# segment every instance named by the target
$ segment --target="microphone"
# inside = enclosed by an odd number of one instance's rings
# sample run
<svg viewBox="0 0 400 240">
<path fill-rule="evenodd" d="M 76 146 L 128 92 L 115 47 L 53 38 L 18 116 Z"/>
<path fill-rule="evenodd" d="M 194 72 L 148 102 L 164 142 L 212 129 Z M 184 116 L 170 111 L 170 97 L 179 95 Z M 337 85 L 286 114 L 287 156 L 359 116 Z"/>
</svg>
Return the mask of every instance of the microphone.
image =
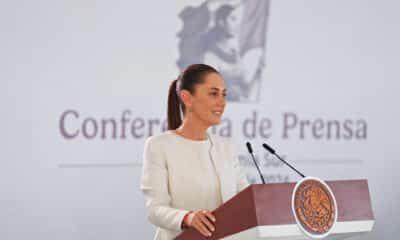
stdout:
<svg viewBox="0 0 400 240">
<path fill-rule="evenodd" d="M 276 154 L 274 149 L 267 144 L 265 143 L 263 143 L 262 146 L 269 152 L 274 155 L 280 160 L 288 166 L 298 174 L 302 177 L 304 178 L 306 176 L 300 172 L 288 163 L 277 154 Z"/>
<path fill-rule="evenodd" d="M 256 161 L 254 156 L 252 147 L 251 146 L 250 142 L 246 142 L 246 144 L 248 151 L 252 157 L 254 163 L 261 178 L 263 184 L 265 184 L 265 181 L 262 174 Z"/>
</svg>

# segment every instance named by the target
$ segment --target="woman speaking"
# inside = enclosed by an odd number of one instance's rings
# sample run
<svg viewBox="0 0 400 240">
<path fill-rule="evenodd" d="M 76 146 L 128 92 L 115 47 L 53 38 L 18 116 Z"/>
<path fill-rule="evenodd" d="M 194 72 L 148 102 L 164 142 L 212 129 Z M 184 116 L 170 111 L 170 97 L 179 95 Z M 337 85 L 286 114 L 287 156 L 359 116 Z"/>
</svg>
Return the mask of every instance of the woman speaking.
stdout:
<svg viewBox="0 0 400 240">
<path fill-rule="evenodd" d="M 218 136 L 211 135 L 207 133 L 209 127 L 219 124 L 225 108 L 225 101 L 226 91 L 223 78 L 217 70 L 205 64 L 195 64 L 186 68 L 178 78 L 170 84 L 168 99 L 168 131 L 147 139 L 144 148 L 143 171 L 141 181 L 141 188 L 143 192 L 150 222 L 158 227 L 155 237 L 156 240 L 171 240 L 179 234 L 184 228 L 194 228 L 205 236 L 211 236 L 215 230 L 214 222 L 219 220 L 210 212 L 222 204 L 249 185 L 245 175 L 241 172 L 239 163 L 228 140 Z"/>
</svg>

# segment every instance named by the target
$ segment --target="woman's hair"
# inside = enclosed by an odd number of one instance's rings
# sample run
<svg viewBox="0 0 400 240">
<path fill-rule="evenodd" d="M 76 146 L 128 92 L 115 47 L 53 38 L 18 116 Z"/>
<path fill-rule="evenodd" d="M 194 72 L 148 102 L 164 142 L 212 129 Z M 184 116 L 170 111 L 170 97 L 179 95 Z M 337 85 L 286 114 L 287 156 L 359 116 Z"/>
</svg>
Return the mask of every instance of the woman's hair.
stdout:
<svg viewBox="0 0 400 240">
<path fill-rule="evenodd" d="M 189 66 L 181 73 L 179 77 L 170 84 L 168 98 L 167 116 L 168 126 L 168 130 L 176 130 L 182 123 L 181 109 L 183 114 L 185 114 L 185 107 L 179 96 L 179 92 L 182 90 L 187 90 L 193 95 L 195 92 L 195 85 L 203 83 L 205 78 L 207 74 L 211 73 L 215 73 L 220 74 L 217 70 L 210 66 L 205 64 L 194 64 Z"/>
</svg>

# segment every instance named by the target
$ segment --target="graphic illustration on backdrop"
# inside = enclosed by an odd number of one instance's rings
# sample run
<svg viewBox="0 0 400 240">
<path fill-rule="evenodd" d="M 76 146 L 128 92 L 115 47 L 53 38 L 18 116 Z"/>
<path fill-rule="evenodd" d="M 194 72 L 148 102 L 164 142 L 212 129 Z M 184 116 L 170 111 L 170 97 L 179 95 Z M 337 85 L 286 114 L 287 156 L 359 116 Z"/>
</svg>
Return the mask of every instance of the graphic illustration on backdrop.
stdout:
<svg viewBox="0 0 400 240">
<path fill-rule="evenodd" d="M 238 1 L 208 0 L 197 6 L 185 6 L 178 16 L 182 20 L 183 25 L 177 35 L 179 39 L 179 58 L 176 63 L 181 72 L 187 66 L 194 63 L 203 63 L 208 64 L 216 68 L 224 76 L 226 87 L 228 91 L 227 100 L 233 102 L 246 102 L 255 103 L 259 102 L 260 95 L 260 91 L 262 84 L 262 74 L 265 67 L 266 43 L 267 24 L 268 20 L 270 0 L 248 0 Z"/>
</svg>

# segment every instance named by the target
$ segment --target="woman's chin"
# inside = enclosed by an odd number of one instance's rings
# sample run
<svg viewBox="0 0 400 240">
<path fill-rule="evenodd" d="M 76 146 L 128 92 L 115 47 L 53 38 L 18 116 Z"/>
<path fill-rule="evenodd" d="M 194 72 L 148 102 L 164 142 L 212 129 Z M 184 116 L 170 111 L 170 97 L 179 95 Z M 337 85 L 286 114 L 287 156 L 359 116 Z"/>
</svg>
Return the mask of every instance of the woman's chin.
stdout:
<svg viewBox="0 0 400 240">
<path fill-rule="evenodd" d="M 215 119 L 213 119 L 210 121 L 210 125 L 212 126 L 217 125 L 221 123 L 221 117 L 215 117 Z"/>
</svg>

